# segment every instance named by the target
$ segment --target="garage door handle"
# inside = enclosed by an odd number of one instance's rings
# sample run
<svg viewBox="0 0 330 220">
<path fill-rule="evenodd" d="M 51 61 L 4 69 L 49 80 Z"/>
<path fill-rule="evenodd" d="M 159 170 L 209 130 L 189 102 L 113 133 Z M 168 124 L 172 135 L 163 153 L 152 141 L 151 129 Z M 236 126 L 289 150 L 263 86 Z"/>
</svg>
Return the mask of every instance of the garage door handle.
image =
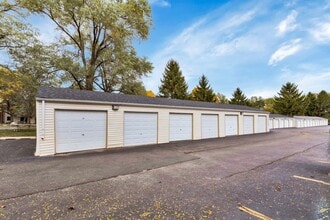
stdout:
<svg viewBox="0 0 330 220">
<path fill-rule="evenodd" d="M 84 134 L 81 135 L 84 136 Z"/>
</svg>

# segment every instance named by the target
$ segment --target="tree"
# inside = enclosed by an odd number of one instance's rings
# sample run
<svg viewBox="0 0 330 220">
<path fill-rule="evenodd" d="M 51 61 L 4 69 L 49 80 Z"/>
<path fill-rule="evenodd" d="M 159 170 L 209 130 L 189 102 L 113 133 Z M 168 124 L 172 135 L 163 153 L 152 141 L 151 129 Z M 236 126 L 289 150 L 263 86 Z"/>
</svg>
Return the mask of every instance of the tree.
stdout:
<svg viewBox="0 0 330 220">
<path fill-rule="evenodd" d="M 274 109 L 277 113 L 289 116 L 299 115 L 303 113 L 303 99 L 302 92 L 299 92 L 298 87 L 297 89 L 298 86 L 293 83 L 289 82 L 282 86 L 282 87 L 280 91 L 277 96 L 274 97 Z"/>
<path fill-rule="evenodd" d="M 226 96 L 220 93 L 217 93 L 216 96 L 216 102 L 218 103 L 225 104 L 229 104 L 229 101 L 226 97 Z"/>
<path fill-rule="evenodd" d="M 240 88 L 237 88 L 232 95 L 233 96 L 230 100 L 229 102 L 230 104 L 243 105 L 247 105 L 248 101 L 245 95 Z"/>
<path fill-rule="evenodd" d="M 178 64 L 175 60 L 169 60 L 165 68 L 165 70 L 163 74 L 163 78 L 161 80 L 161 85 L 159 88 L 159 93 L 160 97 L 163 97 L 177 99 L 187 99 L 188 97 L 188 86 Z"/>
<path fill-rule="evenodd" d="M 264 103 L 264 110 L 269 112 L 271 113 L 275 113 L 275 111 L 273 107 L 274 106 L 274 102 L 275 102 L 274 98 L 266 98 L 264 101 L 265 105 Z"/>
<path fill-rule="evenodd" d="M 6 67 L 0 66 L 0 101 L 6 105 L 6 113 L 10 114 L 11 115 L 17 115 L 15 109 L 17 106 L 15 103 L 15 99 L 20 96 L 23 86 L 24 85 L 21 78 L 18 73 L 15 72 Z"/>
<path fill-rule="evenodd" d="M 203 74 L 199 81 L 199 84 L 192 90 L 191 95 L 190 94 L 192 100 L 210 102 L 216 102 L 216 97 L 213 91 L 213 90 L 209 84 L 209 82 L 205 75 Z"/>
<path fill-rule="evenodd" d="M 252 96 L 248 101 L 248 105 L 255 108 L 260 108 L 258 109 L 264 108 L 265 104 L 265 100 L 260 96 L 259 97 L 255 96 Z"/>
<path fill-rule="evenodd" d="M 153 91 L 151 90 L 147 90 L 146 92 L 146 96 L 149 97 L 156 97 Z"/>
<path fill-rule="evenodd" d="M 4 0 L 0 2 L 0 50 L 12 48 L 19 48 L 31 42 L 31 38 L 35 37 L 37 33 L 33 31 L 30 25 L 26 24 L 19 19 L 19 17 L 25 18 L 28 15 L 18 9 L 17 5 L 8 3 L 8 1 Z"/>
<path fill-rule="evenodd" d="M 133 40 L 143 40 L 147 39 L 151 22 L 151 10 L 147 0 L 113 1 L 99 1 L 85 0 L 87 1 L 75 0 L 71 1 L 67 0 L 17 0 L 13 3 L 22 9 L 26 9 L 34 14 L 46 16 L 55 24 L 61 35 L 59 40 L 53 44 L 54 52 L 54 56 L 50 64 L 56 70 L 61 73 L 62 79 L 71 82 L 73 86 L 80 89 L 93 90 L 95 86 L 102 90 L 107 92 L 128 90 L 124 86 L 140 82 L 141 77 L 151 72 L 153 66 L 146 59 L 138 57 L 133 46 Z"/>
<path fill-rule="evenodd" d="M 135 81 L 133 82 L 127 82 L 123 83 L 121 88 L 119 89 L 120 93 L 136 95 L 140 95 L 145 96 L 146 94 L 146 90 L 142 82 L 140 81 Z"/>
<path fill-rule="evenodd" d="M 330 108 L 330 95 L 325 91 L 323 90 L 318 94 L 317 99 L 317 103 L 316 107 L 317 107 L 316 111 L 316 115 L 321 117 L 325 117 L 329 116 Z"/>
<path fill-rule="evenodd" d="M 316 95 L 311 93 L 310 91 L 305 97 L 304 100 L 305 115 L 312 116 L 316 116 L 317 114 L 317 100 Z"/>
</svg>

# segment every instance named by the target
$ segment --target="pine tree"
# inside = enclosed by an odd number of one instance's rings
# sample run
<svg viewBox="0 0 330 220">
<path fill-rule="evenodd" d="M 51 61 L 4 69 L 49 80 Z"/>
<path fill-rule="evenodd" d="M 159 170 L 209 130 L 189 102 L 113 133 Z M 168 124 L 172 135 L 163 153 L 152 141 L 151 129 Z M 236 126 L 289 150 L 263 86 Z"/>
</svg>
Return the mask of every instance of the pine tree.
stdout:
<svg viewBox="0 0 330 220">
<path fill-rule="evenodd" d="M 210 102 L 216 102 L 216 96 L 213 91 L 213 90 L 209 84 L 209 82 L 205 75 L 203 74 L 199 81 L 199 83 L 193 90 L 191 94 L 191 98 L 192 100 Z"/>
<path fill-rule="evenodd" d="M 160 97 L 164 97 L 176 99 L 188 99 L 188 86 L 178 64 L 175 60 L 169 60 L 165 68 L 165 70 L 163 74 L 163 78 L 161 80 L 161 85 L 159 88 L 159 95 Z"/>
<path fill-rule="evenodd" d="M 282 86 L 282 87 L 280 91 L 277 96 L 274 97 L 274 109 L 277 113 L 289 116 L 299 115 L 303 113 L 304 108 L 303 107 L 303 100 L 304 98 L 301 91 L 300 93 L 297 87 L 299 87 L 293 83 L 289 82 Z"/>
<path fill-rule="evenodd" d="M 317 114 L 317 100 L 316 95 L 311 93 L 310 91 L 305 97 L 304 101 L 305 109 L 305 115 L 310 116 L 316 116 Z"/>
<path fill-rule="evenodd" d="M 234 92 L 232 96 L 234 96 L 230 99 L 229 103 L 231 104 L 242 105 L 247 105 L 248 103 L 248 101 L 246 97 L 240 88 L 237 88 Z"/>
<path fill-rule="evenodd" d="M 316 115 L 322 117 L 327 117 L 330 111 L 330 95 L 325 91 L 323 90 L 318 94 L 317 99 L 317 104 Z"/>
</svg>

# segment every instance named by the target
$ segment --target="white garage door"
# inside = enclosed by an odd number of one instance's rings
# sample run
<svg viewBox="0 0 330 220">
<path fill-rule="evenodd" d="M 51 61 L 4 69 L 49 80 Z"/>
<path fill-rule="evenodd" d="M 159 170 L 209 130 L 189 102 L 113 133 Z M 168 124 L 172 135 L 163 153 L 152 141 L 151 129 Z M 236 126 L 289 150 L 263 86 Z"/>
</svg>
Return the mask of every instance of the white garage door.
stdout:
<svg viewBox="0 0 330 220">
<path fill-rule="evenodd" d="M 238 135 L 238 116 L 234 115 L 225 115 L 225 136 L 236 135 Z"/>
<path fill-rule="evenodd" d="M 287 119 L 285 119 L 285 123 L 284 127 L 287 128 L 289 127 L 289 120 Z"/>
<path fill-rule="evenodd" d="M 272 129 L 274 128 L 273 125 L 274 127 L 273 123 L 273 119 L 269 119 L 269 128 Z"/>
<path fill-rule="evenodd" d="M 209 138 L 217 138 L 218 136 L 218 115 L 212 115 L 202 114 L 201 118 L 202 130 L 202 139 Z"/>
<path fill-rule="evenodd" d="M 125 112 L 124 115 L 124 146 L 129 146 L 149 144 L 156 144 L 157 142 L 157 130 L 158 132 L 157 125 L 157 113 L 147 113 Z"/>
<path fill-rule="evenodd" d="M 279 120 L 277 119 L 273 119 L 274 121 L 274 129 L 275 129 L 279 128 Z"/>
<path fill-rule="evenodd" d="M 284 126 L 284 120 L 283 119 L 279 119 L 279 128 L 283 128 Z"/>
<path fill-rule="evenodd" d="M 303 127 L 307 127 L 307 121 L 305 119 L 303 122 Z"/>
<path fill-rule="evenodd" d="M 106 112 L 86 111 L 61 111 L 59 110 L 55 112 L 55 129 L 56 135 L 55 139 L 56 143 L 56 153 L 61 153 L 94 149 L 106 148 Z"/>
<path fill-rule="evenodd" d="M 302 127 L 302 123 L 301 120 L 296 120 L 297 126 L 298 128 Z"/>
<path fill-rule="evenodd" d="M 172 114 L 174 113 L 170 114 L 170 141 L 189 140 L 193 139 L 192 138 L 192 114 Z"/>
<path fill-rule="evenodd" d="M 266 116 L 258 116 L 258 131 L 259 133 L 266 132 L 266 128 L 267 124 L 266 121 L 267 123 L 266 118 L 267 120 Z"/>
<path fill-rule="evenodd" d="M 293 120 L 291 118 L 289 121 L 289 127 L 293 127 Z"/>
<path fill-rule="evenodd" d="M 253 128 L 254 123 L 253 122 L 254 118 L 253 116 L 249 116 L 245 115 L 244 117 L 243 115 L 243 133 L 246 134 L 253 134 L 254 130 L 254 126 Z"/>
</svg>

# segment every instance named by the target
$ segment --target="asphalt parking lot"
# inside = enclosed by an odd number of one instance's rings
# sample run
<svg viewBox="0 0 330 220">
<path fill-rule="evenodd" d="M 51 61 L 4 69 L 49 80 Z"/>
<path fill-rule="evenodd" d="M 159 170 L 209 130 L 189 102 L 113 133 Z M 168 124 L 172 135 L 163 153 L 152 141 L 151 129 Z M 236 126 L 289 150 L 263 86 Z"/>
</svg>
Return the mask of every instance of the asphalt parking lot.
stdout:
<svg viewBox="0 0 330 220">
<path fill-rule="evenodd" d="M 182 142 L 153 146 L 41 158 L 33 157 L 33 140 L 15 140 L 0 141 L 0 218 L 7 219 L 158 219 L 256 219 L 256 216 L 265 219 L 330 219 L 330 191 L 329 126 L 312 128 L 275 130 L 268 134 L 233 137 L 203 141 Z"/>
</svg>

